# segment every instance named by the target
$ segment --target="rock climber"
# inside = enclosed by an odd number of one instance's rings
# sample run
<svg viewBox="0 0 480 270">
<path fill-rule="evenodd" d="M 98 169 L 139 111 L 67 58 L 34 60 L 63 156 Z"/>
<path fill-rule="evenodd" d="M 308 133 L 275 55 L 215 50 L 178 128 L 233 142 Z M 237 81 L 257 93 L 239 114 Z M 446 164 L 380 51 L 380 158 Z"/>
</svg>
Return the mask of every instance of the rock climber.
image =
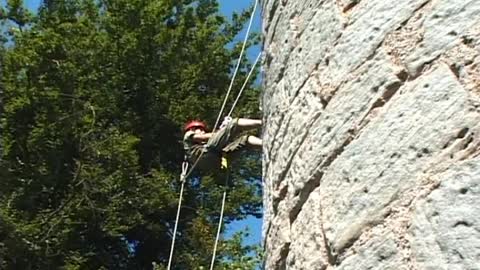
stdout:
<svg viewBox="0 0 480 270">
<path fill-rule="evenodd" d="M 188 160 L 192 165 L 197 162 L 196 168 L 205 173 L 218 171 L 221 167 L 222 156 L 231 159 L 236 158 L 238 153 L 245 149 L 261 149 L 262 143 L 261 139 L 252 135 L 242 135 L 242 132 L 260 127 L 263 121 L 257 119 L 235 118 L 229 119 L 224 123 L 220 129 L 214 132 L 207 132 L 206 124 L 202 121 L 194 120 L 185 124 L 184 131 L 183 146 Z"/>
</svg>

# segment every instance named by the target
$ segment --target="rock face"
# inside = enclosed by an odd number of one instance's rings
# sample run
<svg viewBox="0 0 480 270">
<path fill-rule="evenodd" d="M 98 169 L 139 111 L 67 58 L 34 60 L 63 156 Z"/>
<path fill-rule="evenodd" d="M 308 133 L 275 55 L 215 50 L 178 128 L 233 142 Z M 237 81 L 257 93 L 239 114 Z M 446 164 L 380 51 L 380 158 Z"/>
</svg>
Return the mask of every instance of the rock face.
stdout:
<svg viewBox="0 0 480 270">
<path fill-rule="evenodd" d="M 264 238 L 266 253 L 265 269 L 379 269 L 480 269 L 480 0 L 264 0 L 263 13 L 265 44 L 263 112 L 264 116 Z"/>
</svg>

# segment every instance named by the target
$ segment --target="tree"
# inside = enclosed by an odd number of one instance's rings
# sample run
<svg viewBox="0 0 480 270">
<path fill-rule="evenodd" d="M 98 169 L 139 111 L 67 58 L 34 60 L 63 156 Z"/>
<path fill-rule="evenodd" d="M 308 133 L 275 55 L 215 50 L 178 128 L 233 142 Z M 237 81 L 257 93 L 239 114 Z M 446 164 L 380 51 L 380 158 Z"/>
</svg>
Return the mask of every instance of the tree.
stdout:
<svg viewBox="0 0 480 270">
<path fill-rule="evenodd" d="M 213 122 L 229 81 L 230 71 L 239 52 L 238 44 L 231 50 L 225 48 L 240 30 L 249 14 L 234 15 L 232 24 L 218 14 L 218 4 L 212 0 L 185 1 L 155 0 L 65 0 L 61 1 L 44 1 L 36 16 L 27 13 L 19 1 L 9 1 L 2 18 L 18 28 L 7 35 L 13 44 L 4 47 L 2 76 L 3 108 L 1 127 L 3 152 L 1 161 L 0 222 L 0 265 L 6 269 L 152 269 L 152 262 L 165 266 L 168 256 L 178 196 L 178 177 L 183 154 L 180 143 L 182 123 L 191 118 L 201 118 Z M 209 263 L 223 188 L 214 177 L 195 176 L 188 183 L 177 243 L 175 264 L 178 269 L 193 269 Z M 260 212 L 259 156 L 250 155 L 240 161 L 242 169 L 233 173 L 233 186 L 225 213 L 227 222 Z M 245 116 L 256 116 L 256 90 L 250 87 L 241 105 Z M 227 240 L 219 252 L 219 258 L 234 258 Z M 246 75 L 249 64 L 245 60 L 236 87 L 238 89 Z"/>
</svg>

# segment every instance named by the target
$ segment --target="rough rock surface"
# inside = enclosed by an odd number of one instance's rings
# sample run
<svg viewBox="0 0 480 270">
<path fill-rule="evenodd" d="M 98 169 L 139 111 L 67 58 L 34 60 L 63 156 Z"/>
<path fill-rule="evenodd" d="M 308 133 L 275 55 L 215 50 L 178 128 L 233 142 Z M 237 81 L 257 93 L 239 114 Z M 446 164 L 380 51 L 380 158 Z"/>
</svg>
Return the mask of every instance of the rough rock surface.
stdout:
<svg viewBox="0 0 480 270">
<path fill-rule="evenodd" d="M 264 238 L 266 253 L 266 269 L 480 269 L 480 0 L 413 0 L 395 1 L 373 0 L 263 0 L 263 17 L 265 44 L 263 112 L 264 116 Z"/>
</svg>

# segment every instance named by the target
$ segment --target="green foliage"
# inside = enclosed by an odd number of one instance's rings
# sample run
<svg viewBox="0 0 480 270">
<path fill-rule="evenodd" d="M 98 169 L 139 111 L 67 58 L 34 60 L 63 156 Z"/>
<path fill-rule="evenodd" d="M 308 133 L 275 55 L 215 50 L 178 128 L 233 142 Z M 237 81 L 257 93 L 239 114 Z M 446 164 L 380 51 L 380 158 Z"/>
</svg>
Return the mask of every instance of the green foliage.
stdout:
<svg viewBox="0 0 480 270">
<path fill-rule="evenodd" d="M 180 141 L 182 124 L 188 119 L 201 118 L 213 124 L 229 83 L 230 72 L 241 47 L 236 43 L 230 51 L 227 46 L 241 29 L 249 14 L 234 15 L 232 23 L 218 14 L 218 4 L 214 0 L 182 1 L 158 0 L 78 0 L 44 1 L 37 15 L 33 15 L 22 6 L 22 1 L 10 0 L 1 12 L 0 21 L 16 30 L 0 34 L 0 45 L 2 103 L 0 125 L 2 153 L 0 163 L 0 269 L 153 269 L 164 269 L 168 257 L 178 198 L 180 165 L 183 157 Z M 196 176 L 188 181 L 175 253 L 175 269 L 196 269 L 209 265 L 223 188 L 217 178 Z M 259 154 L 252 154 L 239 161 L 234 170 L 225 217 L 228 223 L 251 215 L 261 215 Z M 230 241 L 225 241 L 219 251 L 221 269 L 254 269 L 256 262 L 250 255 L 253 247 L 242 247 L 240 233 Z M 238 107 L 243 116 L 258 116 L 257 90 L 250 86 Z M 245 60 L 234 89 L 239 89 L 248 71 L 248 64 Z"/>
<path fill-rule="evenodd" d="M 0 20 L 10 20 L 16 24 L 19 28 L 20 30 L 32 20 L 32 15 L 23 5 L 23 1 L 21 0 L 7 0 L 6 3 L 6 9 L 4 9 L 0 7 Z"/>
<path fill-rule="evenodd" d="M 223 242 L 221 248 L 223 252 L 224 256 L 222 262 L 214 269 L 223 270 L 241 270 L 254 269 L 262 263 L 263 259 L 263 250 L 257 245 L 243 245 L 242 241 L 244 238 L 249 236 L 248 230 L 246 231 L 241 231 L 235 234 L 231 240 Z"/>
</svg>

